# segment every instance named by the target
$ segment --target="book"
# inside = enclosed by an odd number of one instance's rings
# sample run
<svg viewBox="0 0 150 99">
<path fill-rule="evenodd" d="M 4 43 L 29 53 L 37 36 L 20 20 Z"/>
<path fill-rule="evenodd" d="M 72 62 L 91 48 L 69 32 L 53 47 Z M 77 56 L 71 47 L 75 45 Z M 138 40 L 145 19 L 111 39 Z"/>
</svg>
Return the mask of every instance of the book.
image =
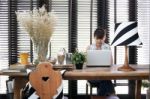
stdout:
<svg viewBox="0 0 150 99">
<path fill-rule="evenodd" d="M 16 72 L 14 73 L 21 72 L 21 70 L 9 69 L 3 69 L 2 72 L 7 73 L 13 73 Z"/>
<path fill-rule="evenodd" d="M 9 66 L 9 69 L 21 70 L 24 69 L 35 66 L 31 64 L 25 65 L 18 63 L 14 64 L 13 64 Z"/>
</svg>

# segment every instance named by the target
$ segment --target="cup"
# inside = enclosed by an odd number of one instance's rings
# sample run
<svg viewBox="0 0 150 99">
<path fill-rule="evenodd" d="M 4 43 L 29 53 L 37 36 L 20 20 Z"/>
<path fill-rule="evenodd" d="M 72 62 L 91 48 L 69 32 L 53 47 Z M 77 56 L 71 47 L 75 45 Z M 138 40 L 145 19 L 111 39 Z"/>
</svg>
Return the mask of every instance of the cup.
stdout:
<svg viewBox="0 0 150 99">
<path fill-rule="evenodd" d="M 60 55 L 58 54 L 57 56 L 58 64 L 64 64 L 65 55 Z"/>
<path fill-rule="evenodd" d="M 71 57 L 72 57 L 72 53 L 66 53 L 66 64 L 72 64 Z"/>
<path fill-rule="evenodd" d="M 20 53 L 20 63 L 24 65 L 28 65 L 29 64 L 28 60 L 29 54 L 27 53 Z"/>
<path fill-rule="evenodd" d="M 57 59 L 53 57 L 49 57 L 48 60 L 48 61 L 54 65 L 55 65 L 55 64 L 57 60 Z"/>
</svg>

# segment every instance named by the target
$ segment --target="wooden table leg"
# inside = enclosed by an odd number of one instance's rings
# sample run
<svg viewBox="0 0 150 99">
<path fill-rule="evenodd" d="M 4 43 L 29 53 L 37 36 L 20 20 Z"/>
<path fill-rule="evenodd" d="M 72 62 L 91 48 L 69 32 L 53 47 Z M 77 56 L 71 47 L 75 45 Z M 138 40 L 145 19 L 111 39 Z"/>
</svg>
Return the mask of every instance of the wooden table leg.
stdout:
<svg viewBox="0 0 150 99">
<path fill-rule="evenodd" d="M 135 91 L 135 99 L 141 99 L 141 87 L 142 81 L 140 80 L 136 80 Z"/>
<path fill-rule="evenodd" d="M 14 77 L 14 99 L 20 99 L 20 92 L 21 88 L 23 88 L 27 82 L 28 81 L 26 77 Z"/>
<path fill-rule="evenodd" d="M 69 93 L 68 96 L 69 94 L 69 99 L 77 99 L 77 80 L 69 80 Z"/>
</svg>

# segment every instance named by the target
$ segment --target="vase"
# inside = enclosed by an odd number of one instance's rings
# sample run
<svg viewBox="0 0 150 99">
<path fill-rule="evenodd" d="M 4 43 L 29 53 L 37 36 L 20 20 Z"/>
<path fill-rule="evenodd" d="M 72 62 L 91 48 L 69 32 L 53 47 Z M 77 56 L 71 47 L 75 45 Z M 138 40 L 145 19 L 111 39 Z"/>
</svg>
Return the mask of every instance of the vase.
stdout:
<svg viewBox="0 0 150 99">
<path fill-rule="evenodd" d="M 34 59 L 33 57 L 33 63 L 36 65 L 40 63 L 41 62 L 47 61 L 47 56 L 49 56 L 50 47 L 49 49 L 50 41 L 50 39 L 37 40 L 32 38 L 31 38 L 33 46 L 33 55 Z"/>
<path fill-rule="evenodd" d="M 78 63 L 80 64 L 75 64 L 77 70 L 78 69 L 82 69 L 83 67 L 83 63 Z"/>
</svg>

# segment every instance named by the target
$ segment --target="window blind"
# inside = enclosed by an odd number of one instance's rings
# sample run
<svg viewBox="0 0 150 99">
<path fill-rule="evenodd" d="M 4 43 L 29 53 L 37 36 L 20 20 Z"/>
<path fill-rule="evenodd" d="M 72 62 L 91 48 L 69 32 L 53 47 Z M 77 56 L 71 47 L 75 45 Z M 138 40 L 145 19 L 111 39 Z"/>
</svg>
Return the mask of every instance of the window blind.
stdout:
<svg viewBox="0 0 150 99">
<path fill-rule="evenodd" d="M 124 22 L 128 21 L 128 8 L 129 10 L 128 5 L 129 1 L 127 0 L 116 0 L 116 23 Z M 110 15 L 109 13 L 110 24 L 109 22 L 110 26 L 109 28 L 110 30 L 110 42 L 112 42 L 114 34 L 114 28 L 115 24 L 114 19 L 115 18 L 114 13 L 114 9 L 115 11 L 114 6 L 114 0 L 109 0 L 109 7 L 110 5 L 109 9 L 110 11 L 109 10 Z M 125 50 L 124 46 L 117 46 L 117 51 L 116 60 L 116 64 L 123 64 L 124 62 L 124 52 L 125 54 L 124 48 Z M 112 51 L 113 49 L 115 47 L 112 47 Z"/>
<path fill-rule="evenodd" d="M 25 31 L 23 31 L 23 28 L 17 26 L 17 22 L 15 12 L 16 11 L 30 10 L 31 3 L 35 4 L 33 3 L 36 3 L 31 1 L 20 0 L 16 2 L 17 1 L 5 0 L 1 0 L 0 7 L 1 7 L 0 12 L 2 16 L 1 15 L 0 20 L 1 24 L 0 29 L 2 35 L 0 35 L 0 40 L 2 40 L 1 45 L 0 43 L 0 48 L 3 48 L 0 51 L 1 55 L 0 62 L 1 66 L 0 69 L 8 68 L 8 65 L 11 64 L 15 63 L 19 60 L 18 53 L 23 52 L 30 52 L 29 47 L 30 49 L 30 40 Z M 1 77 L 0 80 L 0 93 L 5 93 L 6 91 L 5 80 L 6 82 L 7 77 Z"/>
<path fill-rule="evenodd" d="M 149 43 L 150 37 L 150 15 L 149 17 L 150 13 L 150 1 L 148 0 L 143 0 L 145 1 L 141 0 L 138 0 L 138 32 L 141 40 L 143 44 L 139 49 L 138 47 L 138 64 L 150 64 L 150 55 L 149 57 L 150 51 L 150 41 Z"/>
<path fill-rule="evenodd" d="M 61 48 L 65 48 L 67 52 L 68 50 L 68 21 L 69 7 L 68 9 L 69 4 L 68 0 L 52 0 L 51 5 L 52 3 L 52 7 L 51 7 L 54 11 L 56 14 L 57 18 L 56 25 L 53 35 L 51 39 L 51 56 L 53 57 L 57 57 L 57 54 L 60 49 Z"/>
<path fill-rule="evenodd" d="M 96 2 L 98 1 L 94 0 L 93 1 L 92 7 L 93 5 L 92 11 L 93 9 L 92 13 L 92 17 L 91 14 L 91 0 L 86 0 L 86 2 L 83 0 L 78 0 L 77 11 L 77 33 L 78 33 L 77 37 L 77 41 L 78 47 L 77 47 L 79 51 L 85 51 L 86 48 L 89 44 L 90 46 L 90 32 L 92 29 L 92 36 L 94 31 L 97 27 L 97 4 Z M 86 81 L 84 80 L 79 80 L 78 83 L 78 87 L 77 85 L 78 90 L 78 94 L 84 94 L 85 92 L 86 85 Z M 90 24 L 92 24 L 92 28 L 91 26 Z M 91 19 L 93 20 L 90 20 Z"/>
<path fill-rule="evenodd" d="M 77 9 L 78 13 L 77 11 L 78 18 L 77 16 L 78 20 L 78 25 L 77 29 L 78 27 L 77 33 L 78 31 L 78 38 L 77 36 L 78 40 L 77 39 L 78 43 L 78 49 L 81 51 L 85 51 L 86 48 L 89 44 L 90 46 L 90 30 L 92 30 L 92 35 L 93 37 L 93 33 L 97 27 L 97 4 L 96 0 L 93 0 L 93 5 L 92 3 L 93 9 L 92 7 L 93 13 L 92 11 L 92 16 L 91 15 L 91 11 L 90 13 L 91 9 L 90 10 L 91 6 L 91 0 L 87 0 L 86 2 L 83 0 L 78 0 L 78 5 Z M 92 20 L 90 22 L 90 18 L 92 17 Z M 90 29 L 90 24 L 92 24 L 92 26 Z"/>
<path fill-rule="evenodd" d="M 69 29 L 68 30 L 69 22 L 69 7 L 68 9 L 69 5 L 69 0 L 53 0 L 48 4 L 51 4 L 51 9 L 55 11 L 54 12 L 56 13 L 57 20 L 56 21 L 56 25 L 53 35 L 51 39 L 51 55 L 52 57 L 56 57 L 57 59 L 57 55 L 58 51 L 62 48 L 65 48 L 66 51 L 68 51 L 68 37 L 69 39 L 68 35 Z M 64 93 L 68 93 L 68 82 L 67 80 L 63 80 L 63 84 L 64 90 L 63 88 Z"/>
<path fill-rule="evenodd" d="M 7 68 L 8 68 L 8 53 L 9 55 L 8 50 L 8 0 L 0 0 L 0 70 Z M 6 86 L 5 81 L 9 78 L 6 76 L 0 76 L 0 93 L 6 93 Z"/>
<path fill-rule="evenodd" d="M 17 40 L 18 42 L 17 43 L 18 57 L 18 61 L 20 61 L 19 57 L 19 53 L 24 52 L 32 53 L 31 52 L 31 46 L 32 48 L 29 35 L 25 30 L 24 27 L 22 27 L 18 25 L 17 28 L 17 35 L 18 33 Z M 37 1 L 35 0 L 30 1 L 30 0 L 29 1 L 23 0 L 19 0 L 19 2 L 18 0 L 16 5 L 17 7 L 17 11 L 21 11 L 21 12 L 25 11 L 29 11 L 32 10 L 32 9 L 37 7 Z M 28 59 L 30 59 L 29 57 Z"/>
<path fill-rule="evenodd" d="M 116 0 L 116 23 L 122 22 L 126 22 L 128 21 L 129 11 L 128 13 L 129 9 L 129 1 L 127 0 Z M 109 28 L 110 34 L 109 32 L 110 37 L 109 35 L 110 39 L 110 42 L 112 42 L 114 34 L 115 18 L 115 0 L 109 0 L 109 20 L 110 18 L 109 23 Z M 123 64 L 124 62 L 125 49 L 124 46 L 117 46 L 116 51 L 116 64 Z M 115 86 L 116 93 L 119 94 L 127 94 L 128 92 L 128 86 L 118 86 L 116 88 Z M 128 83 L 128 81 L 126 80 L 116 80 L 116 83 Z M 114 47 L 112 46 L 111 48 L 113 56 L 114 56 Z M 123 88 L 121 87 L 124 87 L 125 90 L 123 91 L 119 91 Z"/>
</svg>

